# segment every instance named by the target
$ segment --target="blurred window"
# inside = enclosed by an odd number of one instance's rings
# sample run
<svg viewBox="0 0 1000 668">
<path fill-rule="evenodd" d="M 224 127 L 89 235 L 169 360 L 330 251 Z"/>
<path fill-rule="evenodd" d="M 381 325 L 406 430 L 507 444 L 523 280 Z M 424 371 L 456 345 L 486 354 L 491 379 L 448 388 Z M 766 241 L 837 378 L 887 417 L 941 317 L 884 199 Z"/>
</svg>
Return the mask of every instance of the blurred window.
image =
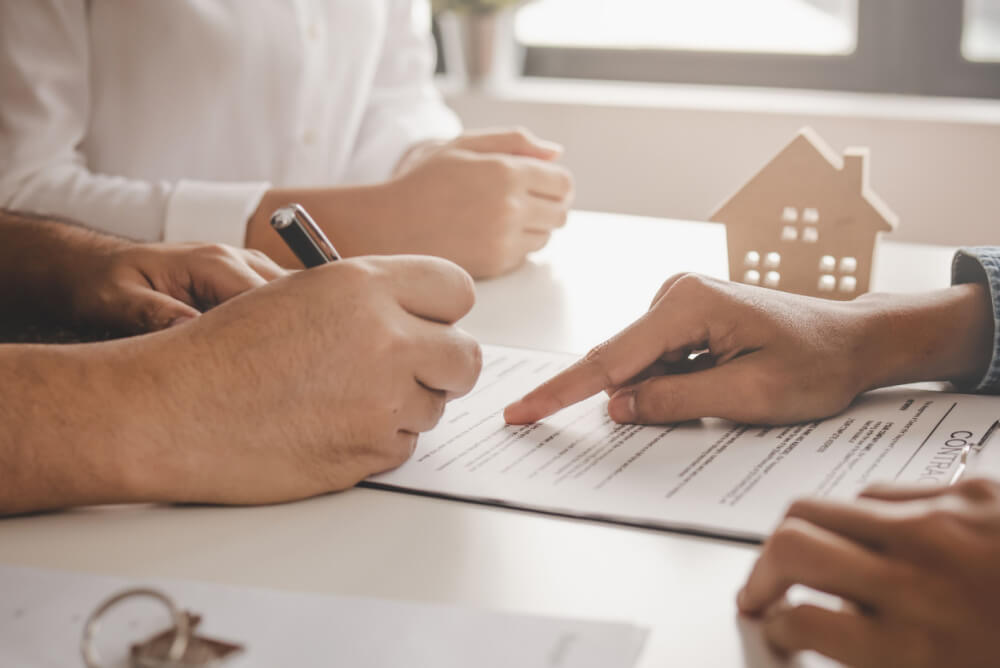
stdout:
<svg viewBox="0 0 1000 668">
<path fill-rule="evenodd" d="M 928 95 L 1000 98 L 1000 0 L 534 0 L 521 7 L 515 21 L 515 38 L 526 48 L 525 73 L 530 76 L 821 89 Z"/>
<path fill-rule="evenodd" d="M 524 7 L 517 18 L 516 33 L 521 44 L 544 47 L 566 47 L 786 53 L 833 55 L 854 52 L 857 33 L 857 0 L 540 0 Z"/>
<path fill-rule="evenodd" d="M 1000 0 L 967 0 L 965 9 L 962 50 L 964 57 L 971 61 L 994 62 L 1000 62 Z"/>
</svg>

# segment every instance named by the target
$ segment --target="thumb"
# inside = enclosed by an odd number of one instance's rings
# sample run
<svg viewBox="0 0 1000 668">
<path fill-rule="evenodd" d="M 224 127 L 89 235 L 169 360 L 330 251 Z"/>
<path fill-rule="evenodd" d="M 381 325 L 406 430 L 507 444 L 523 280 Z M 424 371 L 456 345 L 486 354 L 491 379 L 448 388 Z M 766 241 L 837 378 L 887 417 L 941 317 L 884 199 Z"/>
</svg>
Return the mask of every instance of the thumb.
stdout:
<svg viewBox="0 0 1000 668">
<path fill-rule="evenodd" d="M 752 400 L 758 393 L 750 391 L 751 368 L 737 361 L 722 366 L 695 372 L 654 377 L 620 389 L 611 396 L 608 406 L 609 416 L 618 423 L 641 424 L 668 424 L 708 417 L 717 417 L 747 423 L 758 423 L 767 418 L 756 406 L 761 402 Z"/>
<path fill-rule="evenodd" d="M 465 134 L 456 140 L 455 147 L 481 153 L 499 153 L 536 158 L 541 160 L 550 161 L 554 160 L 562 154 L 564 148 L 556 143 L 539 138 L 524 128 L 517 128 L 508 130 L 491 130 Z"/>
<path fill-rule="evenodd" d="M 127 286 L 122 288 L 120 297 L 108 307 L 108 312 L 104 319 L 110 326 L 124 331 L 142 333 L 162 330 L 200 316 L 199 310 L 168 295 L 143 286 Z"/>
</svg>

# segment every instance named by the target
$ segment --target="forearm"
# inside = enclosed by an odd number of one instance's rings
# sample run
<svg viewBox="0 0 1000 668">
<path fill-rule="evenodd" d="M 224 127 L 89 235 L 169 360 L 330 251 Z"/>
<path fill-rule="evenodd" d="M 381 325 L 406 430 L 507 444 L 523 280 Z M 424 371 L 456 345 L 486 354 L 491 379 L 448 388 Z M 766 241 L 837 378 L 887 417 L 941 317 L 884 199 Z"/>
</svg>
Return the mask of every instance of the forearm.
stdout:
<svg viewBox="0 0 1000 668">
<path fill-rule="evenodd" d="M 39 318 L 71 321 L 74 316 L 73 292 L 81 277 L 91 271 L 94 260 L 112 250 L 129 245 L 126 241 L 103 235 L 72 224 L 55 222 L 41 218 L 0 211 L 0 311 L 12 320 Z"/>
<path fill-rule="evenodd" d="M 921 381 L 949 381 L 965 384 L 981 378 L 988 367 L 993 354 L 993 311 L 988 289 L 979 283 L 969 283 L 930 293 L 911 295 L 871 295 L 856 302 L 866 323 L 866 339 L 863 343 L 864 352 L 855 352 L 855 358 L 864 370 L 869 388 Z"/>
<path fill-rule="evenodd" d="M 133 342 L 120 342 L 67 346 L 0 346 L 0 375 L 5 380 L 0 386 L 0 515 L 38 511 L 81 505 L 141 500 L 137 464 L 141 459 L 146 424 L 155 425 L 155 404 L 145 400 L 144 378 L 132 364 Z"/>
<path fill-rule="evenodd" d="M 381 222 L 391 216 L 392 198 L 387 196 L 387 186 L 379 185 L 331 188 L 273 189 L 266 193 L 248 223 L 245 243 L 246 247 L 262 251 L 280 265 L 291 268 L 302 268 L 300 263 L 269 224 L 270 217 L 275 210 L 292 202 L 301 203 L 322 227 L 340 253 L 347 257 L 383 252 L 386 247 L 380 237 L 383 227 Z"/>
</svg>

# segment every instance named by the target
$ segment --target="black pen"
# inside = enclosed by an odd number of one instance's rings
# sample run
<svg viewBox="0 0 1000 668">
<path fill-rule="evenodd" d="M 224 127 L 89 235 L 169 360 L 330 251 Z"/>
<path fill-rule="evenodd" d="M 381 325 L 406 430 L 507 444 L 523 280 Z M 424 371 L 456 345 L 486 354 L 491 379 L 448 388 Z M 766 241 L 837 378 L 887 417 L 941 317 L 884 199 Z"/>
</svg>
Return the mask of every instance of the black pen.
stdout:
<svg viewBox="0 0 1000 668">
<path fill-rule="evenodd" d="M 309 268 L 340 260 L 341 256 L 317 224 L 300 204 L 294 203 L 279 209 L 271 216 L 271 225 L 305 267 Z"/>
</svg>

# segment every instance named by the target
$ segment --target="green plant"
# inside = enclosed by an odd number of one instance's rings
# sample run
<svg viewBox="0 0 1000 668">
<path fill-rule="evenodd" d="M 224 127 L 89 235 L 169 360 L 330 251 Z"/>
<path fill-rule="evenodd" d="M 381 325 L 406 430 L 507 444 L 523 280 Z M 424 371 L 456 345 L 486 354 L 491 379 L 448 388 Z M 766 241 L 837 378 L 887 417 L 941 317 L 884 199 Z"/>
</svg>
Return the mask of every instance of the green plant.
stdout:
<svg viewBox="0 0 1000 668">
<path fill-rule="evenodd" d="M 453 11 L 459 13 L 468 13 L 485 14 L 495 12 L 505 8 L 522 4 L 524 0 L 431 0 L 431 4 L 435 14 L 440 12 L 449 11 Z"/>
</svg>

